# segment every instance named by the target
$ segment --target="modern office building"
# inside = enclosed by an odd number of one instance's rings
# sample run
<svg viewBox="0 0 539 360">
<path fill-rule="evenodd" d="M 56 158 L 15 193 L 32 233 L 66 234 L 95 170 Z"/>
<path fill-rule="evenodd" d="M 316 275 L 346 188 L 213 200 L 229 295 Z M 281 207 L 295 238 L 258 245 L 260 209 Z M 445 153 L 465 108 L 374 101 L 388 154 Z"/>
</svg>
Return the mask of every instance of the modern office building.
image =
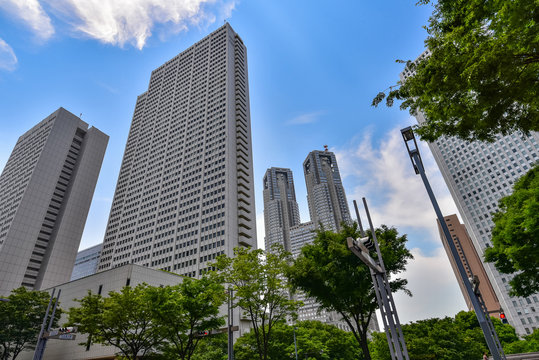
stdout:
<svg viewBox="0 0 539 360">
<path fill-rule="evenodd" d="M 107 297 L 110 291 L 120 292 L 124 286 L 128 285 L 134 287 L 143 283 L 152 286 L 173 286 L 179 284 L 183 281 L 183 277 L 172 273 L 156 270 L 133 264 L 123 266 L 98 273 L 75 280 L 55 285 L 55 297 L 61 291 L 59 299 L 62 309 L 66 310 L 81 306 L 77 299 L 83 299 L 90 292 Z M 77 333 L 75 341 L 63 340 L 51 340 L 47 342 L 43 358 L 45 360 L 117 360 L 118 348 L 99 344 L 92 344 L 88 346 L 80 345 L 87 343 L 89 334 Z M 34 354 L 34 350 L 27 350 L 20 353 L 18 358 L 24 360 L 32 360 Z M 60 326 L 64 326 L 68 320 L 68 313 L 64 310 L 59 321 Z M 226 306 L 220 310 L 222 315 L 226 315 Z M 42 289 L 52 294 L 52 288 Z"/>
<path fill-rule="evenodd" d="M 79 279 L 96 273 L 102 248 L 102 244 L 98 244 L 89 248 L 79 251 L 77 255 L 71 276 L 71 281 Z"/>
<path fill-rule="evenodd" d="M 323 225 L 324 229 L 329 230 L 339 230 L 342 222 L 351 222 L 350 214 L 336 159 L 334 153 L 328 151 L 327 148 L 323 151 L 314 150 L 310 153 L 304 162 L 303 166 L 307 191 L 307 196 L 311 220 L 316 226 Z"/>
<path fill-rule="evenodd" d="M 253 172 L 246 47 L 228 23 L 152 71 L 148 88 L 137 100 L 106 231 L 98 272 L 131 263 L 197 278 L 211 268 L 210 264 L 220 254 L 233 255 L 233 249 L 238 246 L 256 247 L 255 205 L 253 183 Z"/>
<path fill-rule="evenodd" d="M 327 230 L 337 231 L 341 227 L 341 223 L 351 221 L 345 194 L 334 153 L 328 151 L 326 146 L 325 151 L 312 151 L 308 156 L 303 165 L 306 184 L 309 209 L 312 220 L 301 224 L 299 214 L 299 209 L 296 199 L 292 170 L 285 168 L 277 168 L 273 167 L 267 170 L 263 180 L 265 233 L 265 242 L 266 250 L 271 251 L 272 244 L 280 244 L 295 257 L 300 255 L 302 247 L 313 242 L 316 229 L 322 227 Z M 303 293 L 299 292 L 294 295 L 297 300 L 301 300 L 304 304 L 298 311 L 298 321 L 309 320 L 317 320 L 336 326 L 341 329 L 349 331 L 349 327 L 342 319 L 338 313 L 322 310 L 317 302 Z M 373 331 L 379 331 L 377 321 L 374 316 L 370 326 Z"/>
<path fill-rule="evenodd" d="M 482 262 L 465 227 L 458 219 L 457 215 L 454 214 L 444 217 L 451 235 L 451 238 L 458 252 L 461 261 L 466 271 L 468 279 L 478 276 L 479 284 L 479 288 L 482 300 L 488 312 L 491 316 L 499 316 L 500 312 L 500 304 L 490 280 L 487 275 Z M 438 221 L 437 222 L 441 240 L 449 259 L 457 280 L 460 287 L 469 310 L 473 310 L 472 303 L 459 274 L 458 269 L 444 235 Z"/>
<path fill-rule="evenodd" d="M 455 137 L 441 137 L 429 146 L 453 198 L 478 254 L 481 259 L 485 248 L 491 245 L 491 230 L 493 226 L 491 214 L 498 210 L 498 200 L 511 193 L 514 182 L 539 161 L 539 133 L 532 133 L 528 136 L 518 133 L 506 135 L 497 135 L 495 142 L 467 142 Z M 526 298 L 509 296 L 511 275 L 499 273 L 492 263 L 484 263 L 484 267 L 509 322 L 519 334 L 528 334 L 539 327 L 539 293 Z M 400 76 L 402 82 L 413 73 L 408 68 Z M 424 115 L 419 112 L 415 117 L 420 124 L 425 121 Z M 427 50 L 419 58 L 430 56 Z"/>
<path fill-rule="evenodd" d="M 0 177 L 0 296 L 8 295 L 12 289 L 22 286 L 32 289 L 46 288 L 69 281 L 109 137 L 94 127 L 90 127 L 78 117 L 63 109 L 59 108 L 19 138 L 11 155 Z"/>
<path fill-rule="evenodd" d="M 283 246 L 286 251 L 291 251 L 290 234 L 290 228 L 300 224 L 299 209 L 296 199 L 292 171 L 285 168 L 276 168 L 272 167 L 266 171 L 263 181 L 264 214 L 265 228 L 265 248 L 270 251 L 274 244 L 279 244 Z"/>
</svg>

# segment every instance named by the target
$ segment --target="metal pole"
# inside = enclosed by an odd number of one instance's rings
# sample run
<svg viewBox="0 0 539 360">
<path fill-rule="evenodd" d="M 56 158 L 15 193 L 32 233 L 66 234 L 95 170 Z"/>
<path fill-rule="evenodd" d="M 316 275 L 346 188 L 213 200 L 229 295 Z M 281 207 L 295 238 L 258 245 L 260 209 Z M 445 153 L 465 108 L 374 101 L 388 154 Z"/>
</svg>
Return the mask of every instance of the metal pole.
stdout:
<svg viewBox="0 0 539 360">
<path fill-rule="evenodd" d="M 60 295 L 61 294 L 61 290 L 60 288 L 56 297 L 56 300 L 53 307 L 52 313 L 47 330 L 47 331 L 51 331 L 50 330 L 52 326 L 55 314 L 56 309 L 58 304 Z"/>
<path fill-rule="evenodd" d="M 365 209 L 374 244 L 378 257 L 378 262 L 382 270 L 382 274 L 376 274 L 380 289 L 382 290 L 382 298 L 387 315 L 392 316 L 388 326 L 390 327 L 393 340 L 392 342 L 395 348 L 397 359 L 409 359 L 409 357 L 402 330 L 392 295 L 383 259 L 379 246 L 375 231 L 365 197 L 362 198 Z"/>
<path fill-rule="evenodd" d="M 294 325 L 293 330 L 294 347 L 295 349 L 295 356 L 296 360 L 298 360 L 298 353 L 297 348 L 296 335 L 295 331 L 296 327 Z"/>
<path fill-rule="evenodd" d="M 54 296 L 56 290 L 57 289 L 53 288 L 48 306 L 45 313 L 40 331 L 37 342 L 35 352 L 34 350 L 34 355 L 33 360 L 37 360 L 39 355 L 37 354 L 39 353 L 42 342 L 42 338 L 44 333 L 45 327 L 47 323 L 48 316 L 50 309 Z"/>
<path fill-rule="evenodd" d="M 354 207 L 357 219 L 358 224 L 360 231 L 361 236 L 363 237 L 364 235 L 364 231 L 361 220 L 359 214 L 358 208 L 356 200 L 353 200 Z"/>
<path fill-rule="evenodd" d="M 422 179 L 436 214 L 450 250 L 458 269 L 459 274 L 471 301 L 478 320 L 488 346 L 494 360 L 500 360 L 505 359 L 505 356 L 502 357 L 495 343 L 491 330 L 488 326 L 486 316 L 483 311 L 475 293 L 474 293 L 467 275 L 459 256 L 458 252 L 454 244 L 450 233 L 426 175 L 417 149 L 410 152 L 414 162 Z"/>
<path fill-rule="evenodd" d="M 233 293 L 232 288 L 229 287 L 228 290 L 228 360 L 234 360 L 233 339 L 233 318 L 232 295 Z"/>
</svg>

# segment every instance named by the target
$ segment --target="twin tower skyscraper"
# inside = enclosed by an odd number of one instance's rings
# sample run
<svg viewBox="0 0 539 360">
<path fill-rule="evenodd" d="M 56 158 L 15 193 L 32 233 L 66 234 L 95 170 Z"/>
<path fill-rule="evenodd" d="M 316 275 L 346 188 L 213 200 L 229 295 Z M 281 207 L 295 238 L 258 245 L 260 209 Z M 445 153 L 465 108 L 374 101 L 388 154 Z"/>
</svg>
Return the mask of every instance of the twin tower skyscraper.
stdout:
<svg viewBox="0 0 539 360">
<path fill-rule="evenodd" d="M 340 229 L 342 222 L 351 222 L 350 214 L 335 155 L 327 150 L 323 151 L 312 151 L 307 157 L 303 164 L 307 193 L 308 204 L 311 221 L 304 223 L 300 223 L 299 209 L 296 199 L 293 175 L 290 169 L 272 167 L 266 171 L 263 181 L 264 214 L 265 226 L 265 244 L 266 250 L 270 250 L 274 244 L 280 244 L 295 256 L 299 254 L 301 247 L 312 240 L 314 236 L 314 230 L 321 226 L 325 229 L 336 231 Z"/>
</svg>

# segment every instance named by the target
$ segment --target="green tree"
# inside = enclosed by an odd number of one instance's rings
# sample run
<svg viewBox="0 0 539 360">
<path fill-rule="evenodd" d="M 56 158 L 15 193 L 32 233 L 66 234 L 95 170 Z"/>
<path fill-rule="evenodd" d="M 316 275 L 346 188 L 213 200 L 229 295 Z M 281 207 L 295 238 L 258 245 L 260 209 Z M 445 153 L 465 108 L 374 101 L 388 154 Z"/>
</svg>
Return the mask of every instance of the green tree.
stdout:
<svg viewBox="0 0 539 360">
<path fill-rule="evenodd" d="M 44 291 L 34 291 L 28 290 L 24 287 L 14 289 L 8 297 L 6 302 L 0 300 L 0 359 L 4 360 L 11 359 L 15 359 L 21 351 L 29 349 L 34 349 L 50 299 L 50 294 Z M 53 326 L 57 326 L 58 320 L 61 314 L 61 310 L 57 308 L 55 314 Z"/>
<path fill-rule="evenodd" d="M 228 336 L 225 332 L 224 334 L 218 334 L 210 336 L 203 337 L 196 348 L 191 360 L 228 360 Z"/>
<path fill-rule="evenodd" d="M 408 109 L 413 116 L 419 110 L 425 114 L 426 122 L 418 125 L 417 132 L 425 141 L 433 141 L 443 135 L 457 136 L 466 140 L 493 140 L 497 134 L 507 134 L 517 131 L 526 132 L 539 130 L 539 28 L 538 24 L 539 12 L 536 0 L 438 0 L 434 5 L 434 10 L 426 28 L 428 35 L 425 44 L 432 54 L 415 63 L 408 61 L 408 69 L 413 72 L 404 82 L 400 82 L 388 92 L 386 104 L 391 107 L 395 99 L 402 100 L 401 109 Z M 380 92 L 372 102 L 376 107 L 386 96 L 385 92 Z M 420 0 L 419 4 L 428 4 L 430 0 Z"/>
<path fill-rule="evenodd" d="M 539 240 L 539 165 L 537 165 L 515 183 L 513 193 L 499 200 L 499 211 L 493 215 L 493 221 L 495 225 L 492 231 L 492 247 L 485 249 L 485 260 L 493 263 L 500 272 L 508 274 L 516 273 L 509 283 L 511 287 L 510 295 L 526 297 L 539 291 Z"/>
<path fill-rule="evenodd" d="M 313 298 L 320 304 L 321 308 L 339 313 L 352 330 L 354 337 L 361 347 L 365 359 L 370 359 L 367 337 L 368 331 L 368 326 L 375 311 L 378 306 L 375 295 L 369 268 L 347 248 L 346 241 L 348 237 L 356 238 L 360 236 L 356 223 L 352 226 L 344 225 L 342 230 L 338 233 L 327 231 L 318 231 L 313 244 L 303 246 L 301 253 L 290 270 L 289 276 L 294 286 Z M 391 277 L 404 270 L 408 260 L 414 258 L 405 246 L 407 235 L 399 236 L 396 229 L 382 225 L 376 232 L 388 276 Z M 398 278 L 390 280 L 391 291 L 403 290 L 410 295 L 406 288 L 407 280 Z M 372 254 L 375 259 L 377 254 Z"/>
<path fill-rule="evenodd" d="M 324 360 L 349 360 L 358 359 L 360 351 L 352 334 L 344 331 L 334 326 L 322 323 L 318 321 L 302 321 L 295 324 L 296 341 L 299 359 Z M 281 322 L 275 325 L 268 351 L 268 360 L 295 359 L 294 336 L 294 327 Z M 256 357 L 256 342 L 253 332 L 249 332 L 238 339 L 235 345 L 235 358 L 238 360 L 250 360 Z"/>
<path fill-rule="evenodd" d="M 226 297 L 224 287 L 213 279 L 204 276 L 198 280 L 186 278 L 178 285 L 161 288 L 155 287 L 146 289 L 153 314 L 154 324 L 161 328 L 161 335 L 166 341 L 161 342 L 159 348 L 168 359 L 190 360 L 201 338 L 196 335 L 201 331 L 216 329 L 224 324 L 223 318 L 219 316 L 219 308 L 223 303 Z"/>
<path fill-rule="evenodd" d="M 88 343 L 82 345 L 93 343 L 114 346 L 127 360 L 134 360 L 151 353 L 162 340 L 160 328 L 153 319 L 152 305 L 150 301 L 151 297 L 147 295 L 148 286 L 144 283 L 133 288 L 126 285 L 120 292 L 110 291 L 107 298 L 94 294 L 90 290 L 87 296 L 79 300 L 80 306 L 69 310 L 68 317 L 68 325 L 77 326 L 79 332 L 89 334 Z"/>
<path fill-rule="evenodd" d="M 274 247 L 271 252 L 265 252 L 261 249 L 253 250 L 242 247 L 234 248 L 234 257 L 231 258 L 223 255 L 217 258 L 215 265 L 220 272 L 218 276 L 226 283 L 231 284 L 233 291 L 233 299 L 235 306 L 239 306 L 250 318 L 254 335 L 258 357 L 262 360 L 267 360 L 273 328 L 275 324 L 289 317 L 295 318 L 297 309 L 301 303 L 290 299 L 290 285 L 285 275 L 291 260 L 290 254 L 286 252 L 280 247 Z"/>
<path fill-rule="evenodd" d="M 458 360 L 479 359 L 483 352 L 488 352 L 488 348 L 474 311 L 467 312 L 461 311 L 454 318 L 446 317 L 442 319 L 436 318 L 422 320 L 402 326 L 404 336 L 410 359 L 425 360 Z M 513 327 L 507 324 L 502 324 L 499 319 L 491 318 L 503 347 L 507 353 L 508 346 L 515 342 L 518 342 L 518 338 Z M 375 360 L 390 360 L 390 355 L 385 333 L 375 333 L 370 346 Z"/>
<path fill-rule="evenodd" d="M 539 352 L 539 329 L 535 329 L 532 334 L 525 336 L 523 340 L 518 340 L 510 343 L 504 346 L 504 350 L 506 354 L 526 353 L 533 352 Z"/>
</svg>

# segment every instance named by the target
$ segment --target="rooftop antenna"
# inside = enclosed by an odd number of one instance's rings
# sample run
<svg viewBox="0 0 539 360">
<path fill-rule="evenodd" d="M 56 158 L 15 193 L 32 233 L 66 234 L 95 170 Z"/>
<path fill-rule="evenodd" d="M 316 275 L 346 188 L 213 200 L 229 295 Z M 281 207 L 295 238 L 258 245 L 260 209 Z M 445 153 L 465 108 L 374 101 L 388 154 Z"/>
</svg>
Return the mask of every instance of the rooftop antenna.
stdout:
<svg viewBox="0 0 539 360">
<path fill-rule="evenodd" d="M 82 113 L 80 113 L 79 118 L 82 118 Z"/>
</svg>

